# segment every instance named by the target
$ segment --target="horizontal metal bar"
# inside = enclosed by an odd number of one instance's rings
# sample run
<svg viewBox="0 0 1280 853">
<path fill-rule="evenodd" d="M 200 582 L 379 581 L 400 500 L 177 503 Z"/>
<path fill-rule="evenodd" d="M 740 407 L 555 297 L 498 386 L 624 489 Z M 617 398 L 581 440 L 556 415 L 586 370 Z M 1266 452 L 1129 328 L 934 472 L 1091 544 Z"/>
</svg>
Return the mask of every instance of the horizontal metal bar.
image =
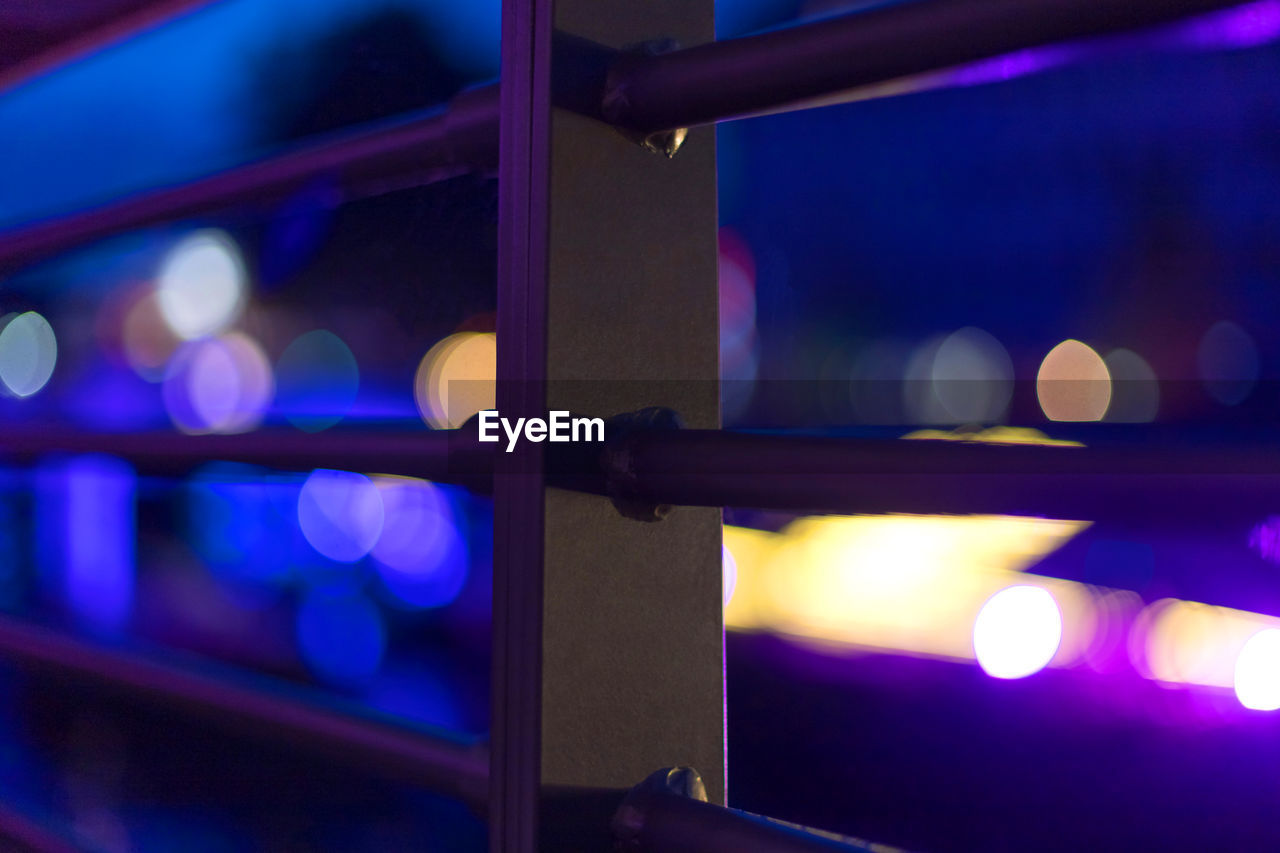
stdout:
<svg viewBox="0 0 1280 853">
<path fill-rule="evenodd" d="M 487 749 L 480 745 L 457 742 L 404 728 L 371 717 L 342 712 L 310 702 L 155 661 L 134 654 L 102 648 L 6 617 L 0 617 L 0 658 L 41 672 L 50 670 L 127 691 L 130 697 L 143 698 L 185 709 L 247 735 L 287 740 L 293 745 L 314 750 L 371 772 L 423 786 L 483 809 L 487 792 Z"/>
<path fill-rule="evenodd" d="M 25 84 L 38 77 L 55 71 L 91 55 L 164 25 L 211 4 L 214 0 L 146 0 L 140 3 L 134 2 L 128 12 L 94 24 L 83 31 L 61 35 L 6 67 L 0 67 L 0 92 Z M 20 50 L 20 44 L 11 48 Z"/>
<path fill-rule="evenodd" d="M 335 179 L 348 196 L 365 195 L 437 180 L 472 171 L 494 169 L 497 161 L 497 84 L 461 92 L 447 107 L 348 132 L 288 152 L 190 182 L 132 196 L 99 207 L 0 232 L 0 268 L 24 264 L 67 249 L 128 230 L 185 219 L 211 216 L 240 206 L 259 212 L 322 176 Z M 237 210 L 237 219 L 245 215 L 243 210 Z"/>
<path fill-rule="evenodd" d="M 711 43 L 628 62 L 614 69 L 605 115 L 612 123 L 643 133 L 700 125 L 796 106 L 816 98 L 1049 43 L 1141 28 L 1240 4 L 1240 0 L 940 0 L 911 0 L 757 35 Z"/>
<path fill-rule="evenodd" d="M 1182 443 L 1166 435 L 1148 443 L 1089 447 L 1004 445 L 935 440 L 867 439 L 684 429 L 631 431 L 611 436 L 605 448 L 594 444 L 550 444 L 545 471 L 550 485 L 581 492 L 609 495 L 631 505 L 724 506 L 806 512 L 881 513 L 886 512 L 1038 514 L 1080 518 L 1117 517 L 1214 521 L 1280 503 L 1280 451 L 1241 440 L 1233 445 Z M 315 434 L 268 431 L 229 436 L 15 432 L 0 433 L 0 460 L 27 462 L 51 453 L 103 453 L 127 459 L 143 473 L 181 476 L 210 460 L 236 461 L 287 470 L 337 467 L 369 473 L 401 474 L 461 485 L 485 495 L 492 490 L 496 445 L 479 443 L 471 426 L 459 430 L 409 432 L 331 431 Z"/>
<path fill-rule="evenodd" d="M 95 453 L 117 456 L 130 461 L 141 473 L 182 476 L 209 460 L 233 461 L 287 470 L 341 467 L 356 471 L 414 476 L 466 486 L 477 492 L 489 492 L 492 479 L 492 452 L 457 431 L 380 432 L 331 430 L 314 434 L 267 430 L 237 435 L 184 435 L 172 432 L 140 433 L 89 433 L 6 429 L 0 436 L 0 461 L 28 462 L 45 455 Z"/>
<path fill-rule="evenodd" d="M 1095 447 L 998 445 L 945 441 L 879 440 L 681 430 L 632 434 L 615 457 L 626 461 L 626 470 L 614 475 L 614 482 L 627 484 L 629 499 L 655 504 L 746 507 L 804 512 L 880 513 L 885 512 L 1027 514 L 1089 519 L 1109 515 L 1140 518 L 1213 521 L 1280 505 L 1280 452 L 1268 448 L 1195 446 L 1178 444 Z"/>
</svg>

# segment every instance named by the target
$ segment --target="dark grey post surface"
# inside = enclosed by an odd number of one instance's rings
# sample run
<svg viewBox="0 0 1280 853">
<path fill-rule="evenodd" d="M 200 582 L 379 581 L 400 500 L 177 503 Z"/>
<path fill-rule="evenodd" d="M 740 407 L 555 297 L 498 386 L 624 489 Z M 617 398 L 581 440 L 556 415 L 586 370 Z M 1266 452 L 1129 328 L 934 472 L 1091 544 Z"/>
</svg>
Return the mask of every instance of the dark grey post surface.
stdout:
<svg viewBox="0 0 1280 853">
<path fill-rule="evenodd" d="M 712 0 L 508 0 L 504 9 L 501 165 L 500 169 L 499 410 L 506 416 L 560 409 L 601 417 L 657 405 L 677 410 L 690 427 L 715 428 L 719 424 L 715 160 L 713 131 L 696 131 L 673 159 L 653 154 L 603 123 L 551 105 L 552 32 L 616 49 L 662 38 L 692 45 L 713 39 Z M 682 507 L 660 522 L 626 519 L 603 497 L 545 488 L 537 445 L 525 445 L 532 459 L 500 453 L 495 481 L 495 662 L 491 789 L 491 850 L 522 851 L 536 848 L 538 794 L 546 788 L 628 788 L 661 766 L 692 765 L 702 774 L 713 802 L 725 800 L 720 510 Z"/>
</svg>

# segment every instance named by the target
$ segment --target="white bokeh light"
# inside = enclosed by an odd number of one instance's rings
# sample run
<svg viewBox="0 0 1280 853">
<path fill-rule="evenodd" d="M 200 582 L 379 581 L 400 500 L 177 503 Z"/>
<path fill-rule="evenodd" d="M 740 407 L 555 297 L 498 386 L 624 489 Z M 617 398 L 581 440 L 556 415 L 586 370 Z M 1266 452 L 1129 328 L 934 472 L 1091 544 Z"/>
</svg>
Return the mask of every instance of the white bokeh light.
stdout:
<svg viewBox="0 0 1280 853">
<path fill-rule="evenodd" d="M 1280 629 L 1268 628 L 1256 633 L 1247 640 L 1237 656 L 1234 673 L 1234 687 L 1237 698 L 1244 707 L 1255 710 L 1270 711 L 1280 709 Z"/>
<path fill-rule="evenodd" d="M 737 561 L 727 545 L 722 545 L 722 575 L 723 601 L 725 608 L 729 605 L 736 589 L 738 577 L 738 570 Z"/>
<path fill-rule="evenodd" d="M 988 599 L 978 614 L 973 627 L 973 647 L 978 663 L 987 674 L 997 678 L 1010 679 L 1022 678 L 1038 672 L 1050 662 L 1061 644 L 1063 629 L 1062 612 L 1053 596 L 1044 588 L 1028 585 L 1016 585 L 1005 588 Z"/>
<path fill-rule="evenodd" d="M 1003 420 L 1012 396 L 1014 372 L 1011 359 L 1001 343 L 984 330 L 973 327 L 965 327 L 949 335 L 938 347 L 931 366 L 930 377 L 936 399 L 946 411 L 949 421 L 989 423 Z"/>
<path fill-rule="evenodd" d="M 260 424 L 274 392 L 274 381 L 270 364 L 260 346 L 245 334 L 235 332 L 215 338 L 204 339 L 184 345 L 171 360 L 162 387 L 164 405 L 176 427 L 187 433 L 236 433 L 254 429 Z"/>
<path fill-rule="evenodd" d="M 1160 388 L 1158 378 L 1148 362 L 1132 350 L 1122 348 L 1111 351 L 1103 360 L 1112 381 L 1112 397 L 1104 418 L 1105 421 L 1138 423 L 1154 421 L 1158 413 L 1160 400 Z"/>
<path fill-rule="evenodd" d="M 52 375 L 57 359 L 57 343 L 53 330 L 44 317 L 35 312 L 27 312 L 10 318 L 0 330 L 0 383 L 12 396 L 29 397 L 43 388 Z"/>
<path fill-rule="evenodd" d="M 160 311 L 166 323 L 178 337 L 189 340 L 212 335 L 225 329 L 237 319 L 243 307 L 246 279 L 245 267 L 234 241 L 223 232 L 216 230 L 202 230 L 187 236 L 172 248 L 163 261 L 157 279 L 157 294 Z"/>
</svg>

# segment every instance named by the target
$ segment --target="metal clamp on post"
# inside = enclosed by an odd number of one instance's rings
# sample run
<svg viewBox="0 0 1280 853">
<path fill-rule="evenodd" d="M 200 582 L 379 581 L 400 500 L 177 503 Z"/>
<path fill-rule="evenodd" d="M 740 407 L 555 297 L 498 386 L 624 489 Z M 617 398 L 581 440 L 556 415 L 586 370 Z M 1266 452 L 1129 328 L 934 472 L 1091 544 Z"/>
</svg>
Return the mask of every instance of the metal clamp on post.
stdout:
<svg viewBox="0 0 1280 853">
<path fill-rule="evenodd" d="M 682 146 L 688 134 L 688 127 L 682 127 L 654 132 L 641 132 L 627 127 L 625 121 L 630 109 L 629 87 L 630 71 L 636 65 L 652 57 L 676 51 L 681 46 L 673 39 L 657 39 L 631 47 L 620 53 L 607 72 L 601 108 L 604 119 L 617 127 L 619 131 L 647 150 L 673 158 Z"/>
<path fill-rule="evenodd" d="M 657 430 L 677 430 L 683 426 L 680 416 L 673 410 L 660 407 L 650 407 L 635 412 L 618 415 L 606 421 L 606 443 L 600 454 L 600 466 L 604 473 L 606 493 L 620 513 L 627 518 L 648 522 L 662 521 L 670 512 L 673 505 L 655 503 L 641 494 L 634 466 L 634 445 L 642 433 Z"/>
<path fill-rule="evenodd" d="M 903 853 L 893 848 L 803 827 L 708 803 L 707 792 L 699 775 L 692 767 L 678 766 L 656 771 L 625 795 L 612 820 L 615 853 L 736 853 L 747 850 L 763 853 Z"/>
<path fill-rule="evenodd" d="M 612 820 L 612 828 L 615 840 L 614 849 L 616 853 L 637 853 L 652 848 L 646 845 L 646 832 L 648 819 L 655 797 L 682 797 L 705 803 L 708 799 L 704 783 L 695 769 L 683 766 L 677 766 L 656 771 L 627 793 Z"/>
</svg>

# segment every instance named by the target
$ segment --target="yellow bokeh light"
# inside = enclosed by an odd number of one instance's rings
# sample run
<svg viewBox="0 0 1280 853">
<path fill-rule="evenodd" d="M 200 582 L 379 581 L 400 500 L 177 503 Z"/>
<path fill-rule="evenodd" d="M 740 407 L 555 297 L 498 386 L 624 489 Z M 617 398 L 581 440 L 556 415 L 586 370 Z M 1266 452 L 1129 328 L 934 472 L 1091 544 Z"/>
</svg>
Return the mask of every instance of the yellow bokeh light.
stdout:
<svg viewBox="0 0 1280 853">
<path fill-rule="evenodd" d="M 938 440 L 961 441 L 994 444 L 1006 444 L 1083 447 L 1083 443 L 1073 440 L 1055 439 L 1034 428 L 1007 426 L 995 426 L 976 431 L 959 429 L 955 430 L 923 429 L 913 431 L 903 436 L 904 439 L 919 440 Z"/>
<path fill-rule="evenodd" d="M 724 545 L 733 555 L 737 572 L 734 594 L 726 606 L 725 615 L 726 624 L 741 630 L 753 630 L 767 627 L 760 610 L 763 606 L 762 595 L 764 589 L 762 578 L 775 549 L 782 542 L 782 537 L 772 532 L 740 527 L 726 526 L 724 530 Z"/>
<path fill-rule="evenodd" d="M 1261 629 L 1280 627 L 1280 619 L 1259 614 L 1190 601 L 1162 599 L 1147 606 L 1136 621 L 1132 638 L 1131 656 L 1139 671 L 1151 678 L 1170 683 L 1194 684 L 1228 688 L 1233 686 L 1237 658 L 1248 639 Z"/>
<path fill-rule="evenodd" d="M 495 407 L 496 389 L 496 337 L 491 333 L 464 332 L 450 335 L 431 348 L 421 361 L 415 377 L 415 400 L 423 419 L 431 426 L 438 429 L 457 428 L 477 412 Z"/>
<path fill-rule="evenodd" d="M 1053 663 L 1060 666 L 1079 660 L 1090 646 L 1094 625 L 1090 592 L 1080 584 L 1023 574 L 1021 570 L 1058 548 L 1086 527 L 1089 522 L 995 516 L 889 516 L 817 517 L 797 520 L 778 533 L 726 528 L 725 540 L 738 560 L 738 590 L 725 615 L 727 625 L 738 630 L 769 630 L 818 644 L 875 649 L 962 660 L 973 659 L 972 628 L 980 608 L 995 593 L 1014 583 L 1038 585 L 1052 593 L 1062 609 L 1065 635 Z"/>
<path fill-rule="evenodd" d="M 1163 599 L 1144 606 L 1138 594 L 1022 572 L 1088 527 L 1088 522 L 1000 516 L 888 516 L 802 517 L 776 532 L 726 526 L 723 539 L 738 563 L 737 591 L 725 611 L 725 626 L 736 631 L 771 632 L 820 649 L 841 652 L 864 650 L 963 661 L 975 660 L 974 629 L 979 614 L 992 597 L 1017 585 L 1045 589 L 1061 611 L 1062 639 L 1048 666 L 1086 666 L 1100 673 L 1131 665 L 1144 677 L 1168 684 L 1234 689 L 1247 708 L 1280 708 L 1280 675 L 1268 667 L 1280 656 L 1280 617 L 1173 599 Z M 1261 635 L 1272 643 L 1250 658 L 1249 647 Z"/>
<path fill-rule="evenodd" d="M 1091 347 L 1077 340 L 1069 339 L 1055 346 L 1042 361 L 1037 377 L 1037 395 L 1042 409 L 1047 419 L 1055 421 L 1097 421 L 1103 418 L 1110 404 L 1112 392 L 1110 375 L 1105 362 Z"/>
</svg>

